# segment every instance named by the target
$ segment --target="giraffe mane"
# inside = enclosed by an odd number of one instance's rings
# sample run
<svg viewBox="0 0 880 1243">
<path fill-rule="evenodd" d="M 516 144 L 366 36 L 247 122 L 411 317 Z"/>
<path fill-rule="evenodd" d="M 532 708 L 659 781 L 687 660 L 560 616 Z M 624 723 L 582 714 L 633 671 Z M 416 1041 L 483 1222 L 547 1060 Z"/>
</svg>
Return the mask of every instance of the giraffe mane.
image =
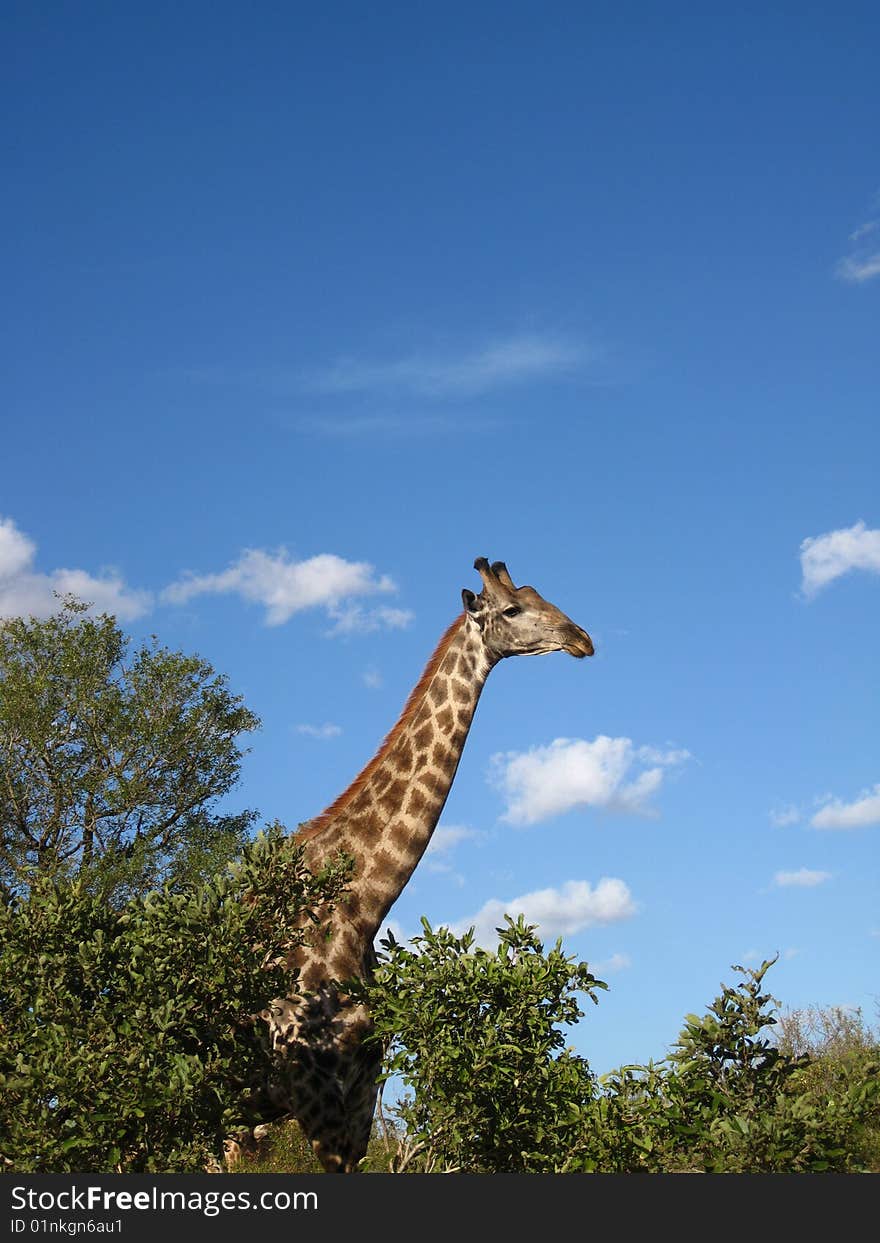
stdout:
<svg viewBox="0 0 880 1243">
<path fill-rule="evenodd" d="M 297 833 L 297 840 L 308 840 L 316 835 L 363 790 L 383 762 L 390 749 L 411 722 L 421 703 L 423 698 L 445 655 L 464 623 L 465 615 L 461 614 L 449 626 L 429 659 L 421 676 L 410 693 L 399 719 L 385 738 L 374 756 L 353 781 L 327 808 L 300 828 Z"/>
</svg>

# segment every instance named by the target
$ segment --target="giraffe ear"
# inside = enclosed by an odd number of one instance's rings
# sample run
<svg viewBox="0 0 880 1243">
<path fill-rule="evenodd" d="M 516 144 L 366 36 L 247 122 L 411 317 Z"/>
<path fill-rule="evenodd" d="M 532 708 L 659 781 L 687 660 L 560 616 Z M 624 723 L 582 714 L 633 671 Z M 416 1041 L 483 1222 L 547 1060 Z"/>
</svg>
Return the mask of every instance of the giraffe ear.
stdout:
<svg viewBox="0 0 880 1243">
<path fill-rule="evenodd" d="M 462 598 L 465 609 L 470 613 L 477 613 L 477 598 L 473 591 L 466 588 L 462 590 Z"/>
</svg>

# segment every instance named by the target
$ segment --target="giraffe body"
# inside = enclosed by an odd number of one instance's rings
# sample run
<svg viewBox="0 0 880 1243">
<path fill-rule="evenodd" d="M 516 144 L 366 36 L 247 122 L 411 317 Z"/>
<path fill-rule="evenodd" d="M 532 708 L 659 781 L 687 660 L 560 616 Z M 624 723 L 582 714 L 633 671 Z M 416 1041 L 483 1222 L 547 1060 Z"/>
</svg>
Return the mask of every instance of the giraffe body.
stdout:
<svg viewBox="0 0 880 1243">
<path fill-rule="evenodd" d="M 273 1110 L 297 1117 L 327 1172 L 352 1172 L 366 1151 L 375 1105 L 381 1049 L 363 1042 L 372 1026 L 367 1008 L 348 999 L 339 983 L 354 978 L 369 978 L 376 960 L 372 944 L 386 915 L 408 881 L 428 845 L 447 799 L 486 677 L 504 656 L 562 650 L 579 657 L 593 652 L 590 637 L 530 587 L 515 588 L 502 562 L 476 561 L 484 585 L 480 597 L 464 590 L 465 611 L 446 631 L 409 698 L 401 716 L 372 761 L 329 809 L 299 830 L 307 864 L 315 870 L 341 850 L 354 860 L 354 874 L 346 895 L 330 918 L 330 934 L 298 951 L 291 964 L 299 969 L 296 995 L 276 1001 L 265 1011 L 278 1070 L 272 1086 Z"/>
</svg>

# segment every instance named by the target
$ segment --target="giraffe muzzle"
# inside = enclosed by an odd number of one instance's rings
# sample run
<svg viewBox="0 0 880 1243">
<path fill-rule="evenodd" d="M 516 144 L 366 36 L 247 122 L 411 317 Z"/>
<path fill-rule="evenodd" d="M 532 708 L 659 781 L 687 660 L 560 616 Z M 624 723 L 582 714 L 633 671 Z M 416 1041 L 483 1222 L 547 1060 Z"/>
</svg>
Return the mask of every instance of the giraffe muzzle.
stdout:
<svg viewBox="0 0 880 1243">
<path fill-rule="evenodd" d="M 588 633 L 577 626 L 573 626 L 571 639 L 563 646 L 566 652 L 579 659 L 594 655 L 594 645 Z"/>
</svg>

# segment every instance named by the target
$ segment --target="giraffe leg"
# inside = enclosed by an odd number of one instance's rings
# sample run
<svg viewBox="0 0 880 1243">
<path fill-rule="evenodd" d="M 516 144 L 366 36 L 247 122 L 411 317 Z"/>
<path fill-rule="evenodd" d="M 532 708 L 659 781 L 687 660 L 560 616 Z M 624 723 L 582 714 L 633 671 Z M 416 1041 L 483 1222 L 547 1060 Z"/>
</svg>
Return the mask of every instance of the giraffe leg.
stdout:
<svg viewBox="0 0 880 1243">
<path fill-rule="evenodd" d="M 366 1154 L 371 1135 L 378 1091 L 378 1075 L 381 1067 L 382 1053 L 377 1047 L 359 1049 L 357 1072 L 351 1086 L 346 1103 L 353 1149 L 357 1154 L 357 1162 L 361 1161 Z"/>
<path fill-rule="evenodd" d="M 297 1114 L 300 1125 L 326 1172 L 339 1173 L 354 1173 L 367 1151 L 378 1089 L 377 1078 L 381 1062 L 381 1050 L 359 1046 L 335 1067 L 335 1073 L 325 1075 L 309 1084 L 308 1099 L 302 1099 Z"/>
<path fill-rule="evenodd" d="M 360 1157 L 351 1141 L 347 1119 L 341 1098 L 336 1094 L 328 1094 L 319 1098 L 319 1112 L 317 1116 L 307 1109 L 299 1115 L 299 1123 L 324 1171 L 328 1173 L 350 1173 L 356 1170 Z"/>
</svg>

